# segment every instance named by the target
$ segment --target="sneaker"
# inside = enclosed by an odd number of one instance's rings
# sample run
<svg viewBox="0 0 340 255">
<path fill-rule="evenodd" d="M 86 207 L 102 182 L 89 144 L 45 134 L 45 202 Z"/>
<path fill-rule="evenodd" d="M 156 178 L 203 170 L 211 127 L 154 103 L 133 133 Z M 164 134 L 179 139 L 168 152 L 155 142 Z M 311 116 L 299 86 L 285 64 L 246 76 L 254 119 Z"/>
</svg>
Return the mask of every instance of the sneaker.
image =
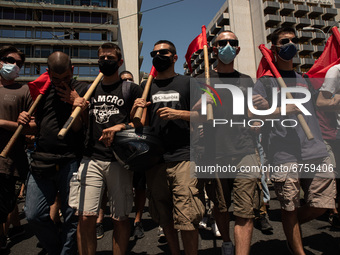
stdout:
<svg viewBox="0 0 340 255">
<path fill-rule="evenodd" d="M 199 224 L 198 228 L 201 229 L 206 229 L 207 227 L 208 217 L 203 217 L 203 218 L 199 223 Z"/>
<path fill-rule="evenodd" d="M 231 243 L 233 242 L 223 242 L 221 247 L 222 253 L 222 255 L 234 255 L 234 249 L 235 249 L 233 244 Z"/>
<path fill-rule="evenodd" d="M 339 214 L 337 213 L 335 214 L 331 214 L 329 217 L 329 222 L 332 226 L 332 227 L 336 228 L 340 228 L 340 221 Z"/>
<path fill-rule="evenodd" d="M 100 239 L 103 238 L 104 234 L 104 230 L 103 225 L 102 223 L 97 223 L 96 226 L 96 235 L 98 241 Z"/>
<path fill-rule="evenodd" d="M 136 222 L 134 225 L 135 227 L 133 235 L 135 238 L 140 239 L 144 237 L 145 236 L 143 226 L 142 228 L 142 223 L 140 222 Z"/>
<path fill-rule="evenodd" d="M 7 248 L 7 237 L 3 235 L 4 236 L 0 236 L 0 250 L 6 250 Z"/>
<path fill-rule="evenodd" d="M 273 229 L 272 225 L 268 222 L 267 217 L 265 215 L 261 215 L 259 218 L 255 219 L 255 227 L 261 231 L 264 232 L 268 232 L 273 230 Z"/>
<path fill-rule="evenodd" d="M 159 226 L 158 229 L 158 234 L 157 232 L 158 238 L 158 242 L 161 243 L 167 243 L 167 241 L 162 227 Z"/>
<path fill-rule="evenodd" d="M 215 237 L 221 237 L 221 235 L 216 223 L 217 222 L 214 222 L 211 227 L 212 229 L 212 231 Z"/>
<path fill-rule="evenodd" d="M 25 230 L 23 226 L 21 225 L 19 226 L 17 226 L 9 229 L 8 232 L 8 240 L 10 240 L 25 234 Z"/>
</svg>

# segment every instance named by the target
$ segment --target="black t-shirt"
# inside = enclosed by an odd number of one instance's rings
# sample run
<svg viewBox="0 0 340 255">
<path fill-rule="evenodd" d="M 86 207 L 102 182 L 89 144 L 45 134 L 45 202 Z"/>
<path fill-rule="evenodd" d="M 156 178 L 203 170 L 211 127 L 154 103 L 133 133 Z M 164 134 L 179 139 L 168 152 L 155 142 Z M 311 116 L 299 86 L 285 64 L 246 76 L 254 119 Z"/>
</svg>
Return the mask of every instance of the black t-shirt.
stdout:
<svg viewBox="0 0 340 255">
<path fill-rule="evenodd" d="M 92 95 L 90 101 L 89 126 L 86 137 L 86 146 L 85 155 L 94 159 L 106 161 L 114 161 L 116 160 L 111 149 L 106 147 L 103 142 L 99 141 L 99 139 L 102 135 L 102 131 L 107 128 L 109 128 L 118 124 L 130 122 L 130 113 L 135 99 L 141 97 L 142 93 L 141 87 L 136 84 L 131 83 L 128 99 L 123 97 L 122 86 L 122 80 L 116 83 L 111 85 L 104 85 L 100 83 Z"/>
<path fill-rule="evenodd" d="M 51 84 L 38 106 L 35 120 L 39 130 L 37 140 L 37 146 L 36 151 L 49 153 L 71 157 L 69 156 L 81 157 L 83 150 L 84 130 L 79 130 L 77 133 L 70 129 L 65 137 L 61 140 L 56 137 L 72 113 L 72 105 L 68 103 L 61 101 L 53 84 Z M 81 97 L 85 95 L 88 85 L 83 82 L 72 80 L 69 87 L 74 88 Z"/>
<path fill-rule="evenodd" d="M 171 78 L 162 80 L 153 79 L 148 97 L 148 101 L 152 103 L 148 108 L 149 122 L 151 128 L 161 139 L 165 148 L 165 152 L 163 156 L 165 162 L 190 161 L 190 122 L 178 119 L 176 120 L 163 120 L 156 114 L 157 110 L 164 107 L 168 107 L 173 109 L 190 111 L 192 107 L 191 102 L 194 97 L 199 97 L 195 95 L 190 95 L 190 77 L 181 75 L 177 75 Z M 145 84 L 143 82 L 142 87 L 144 88 Z"/>
<path fill-rule="evenodd" d="M 240 88 L 245 96 L 244 115 L 233 115 L 233 96 L 229 89 L 221 89 L 215 88 L 222 101 L 222 105 L 218 104 L 213 106 L 214 119 L 219 119 L 228 120 L 227 124 L 219 125 L 219 124 L 213 127 L 208 123 L 204 123 L 204 134 L 207 139 L 214 137 L 216 151 L 215 156 L 217 159 L 227 157 L 234 157 L 243 156 L 255 153 L 254 137 L 247 123 L 249 119 L 247 113 L 247 87 L 253 87 L 253 82 L 250 76 L 240 73 L 236 70 L 232 73 L 220 73 L 213 71 L 210 72 L 210 77 L 211 87 L 215 84 L 227 84 L 234 85 Z M 245 125 L 241 124 L 234 124 L 237 123 L 245 123 Z M 208 140 L 205 144 L 209 144 Z M 234 123 L 231 127 L 231 122 Z"/>
</svg>

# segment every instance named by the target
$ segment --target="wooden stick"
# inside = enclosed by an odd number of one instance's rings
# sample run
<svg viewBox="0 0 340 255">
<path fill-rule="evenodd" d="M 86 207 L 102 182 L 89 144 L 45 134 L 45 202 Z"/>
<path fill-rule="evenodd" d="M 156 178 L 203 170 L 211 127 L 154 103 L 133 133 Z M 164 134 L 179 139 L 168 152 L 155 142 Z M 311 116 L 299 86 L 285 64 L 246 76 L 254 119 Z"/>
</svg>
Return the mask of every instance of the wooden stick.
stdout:
<svg viewBox="0 0 340 255">
<path fill-rule="evenodd" d="M 204 57 L 205 75 L 206 84 L 209 85 L 210 85 L 210 79 L 209 66 L 208 48 L 206 36 L 206 28 L 203 24 L 202 28 L 203 44 L 204 44 L 203 49 Z M 211 104 L 207 104 L 207 120 L 209 121 L 213 120 L 213 109 Z M 210 93 L 210 89 L 208 88 L 207 89 Z"/>
<path fill-rule="evenodd" d="M 0 155 L 0 157 L 6 157 L 9 152 L 17 139 L 21 133 L 23 129 L 23 125 L 21 124 L 19 124 L 16 130 L 7 144 L 3 150 Z M 31 116 L 35 110 L 41 99 L 43 95 L 44 94 L 39 94 L 33 104 L 30 108 L 28 112 L 29 115 Z"/>
<path fill-rule="evenodd" d="M 148 77 L 142 96 L 143 99 L 146 100 L 149 93 L 150 88 L 152 83 L 152 81 L 156 75 L 156 71 L 153 65 L 152 68 Z M 140 107 L 138 107 L 133 118 L 133 123 L 135 127 L 140 127 L 144 125 L 141 122 L 144 108 Z"/>
<path fill-rule="evenodd" d="M 279 73 L 271 59 L 271 58 L 266 51 L 265 47 L 262 43 L 259 47 L 260 50 L 269 65 L 271 70 L 276 78 L 281 88 L 287 88 L 287 87 L 280 73 Z M 297 113 L 297 118 L 300 124 L 308 139 L 309 140 L 315 139 L 306 121 L 301 113 L 299 113 L 298 115 Z M 291 93 L 286 93 L 287 98 L 289 99 L 293 99 Z"/>
<path fill-rule="evenodd" d="M 75 120 L 81 112 L 81 107 L 79 106 L 77 106 L 73 111 L 71 115 L 64 125 L 62 129 L 59 131 L 58 136 L 59 139 L 64 139 L 65 136 L 73 124 Z M 94 81 L 89 88 L 84 96 L 84 97 L 87 102 L 90 98 L 93 92 L 102 78 L 103 77 L 103 73 L 100 72 Z"/>
</svg>

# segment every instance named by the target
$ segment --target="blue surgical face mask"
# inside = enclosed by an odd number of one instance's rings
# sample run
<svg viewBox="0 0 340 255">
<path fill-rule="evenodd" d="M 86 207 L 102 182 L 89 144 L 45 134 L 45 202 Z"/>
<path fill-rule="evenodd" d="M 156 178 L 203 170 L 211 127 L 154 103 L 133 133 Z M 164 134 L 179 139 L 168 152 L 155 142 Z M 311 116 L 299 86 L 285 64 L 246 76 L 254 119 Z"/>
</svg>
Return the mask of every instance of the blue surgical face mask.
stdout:
<svg viewBox="0 0 340 255">
<path fill-rule="evenodd" d="M 280 49 L 278 53 L 279 57 L 286 61 L 289 61 L 296 55 L 297 51 L 296 45 L 293 43 L 288 43 L 280 47 Z"/>
<path fill-rule="evenodd" d="M 234 60 L 236 56 L 236 52 L 237 48 L 230 46 L 229 42 L 225 47 L 219 47 L 218 50 L 218 58 L 225 64 L 229 64 Z"/>
<path fill-rule="evenodd" d="M 9 81 L 13 80 L 18 77 L 19 77 L 19 73 L 20 69 L 16 64 L 7 64 L 5 62 L 0 70 L 0 74 L 4 79 Z"/>
</svg>

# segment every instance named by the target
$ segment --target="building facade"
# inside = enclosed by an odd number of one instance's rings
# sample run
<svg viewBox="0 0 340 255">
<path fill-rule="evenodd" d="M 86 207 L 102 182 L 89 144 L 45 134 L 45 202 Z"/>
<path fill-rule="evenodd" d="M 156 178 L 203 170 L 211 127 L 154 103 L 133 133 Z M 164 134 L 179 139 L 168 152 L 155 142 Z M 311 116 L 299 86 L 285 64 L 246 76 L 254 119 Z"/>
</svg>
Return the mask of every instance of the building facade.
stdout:
<svg viewBox="0 0 340 255">
<path fill-rule="evenodd" d="M 71 57 L 74 68 L 74 74 L 79 80 L 91 82 L 99 74 L 97 48 L 105 42 L 112 42 L 121 46 L 124 62 L 119 71 L 128 70 L 132 72 L 137 81 L 139 77 L 139 71 L 142 61 L 140 54 L 142 45 L 140 41 L 142 30 L 140 26 L 141 17 L 140 11 L 142 0 L 22 0 L 11 0 L 9 1 L 0 1 L 0 46 L 7 45 L 13 45 L 23 51 L 26 56 L 26 62 L 21 70 L 19 80 L 24 82 L 33 80 L 46 71 L 47 58 L 53 51 L 61 51 L 66 53 Z"/>
<path fill-rule="evenodd" d="M 239 38 L 241 50 L 239 55 L 235 60 L 235 68 L 256 78 L 256 71 L 262 55 L 258 48 L 259 44 L 265 44 L 269 49 L 271 35 L 276 28 L 283 26 L 290 26 L 295 28 L 299 39 L 298 48 L 298 54 L 293 60 L 294 66 L 297 71 L 306 72 L 314 63 L 314 62 L 322 53 L 331 28 L 335 26 L 339 27 L 337 9 L 334 0 L 227 0 L 207 27 L 207 40 L 211 47 L 218 34 L 223 31 L 230 30 L 234 31 Z M 193 77 L 204 72 L 203 52 L 196 52 L 192 57 Z M 217 62 L 212 53 L 209 54 L 210 70 L 216 66 Z M 186 62 L 184 65 L 185 74 L 190 75 Z"/>
</svg>

